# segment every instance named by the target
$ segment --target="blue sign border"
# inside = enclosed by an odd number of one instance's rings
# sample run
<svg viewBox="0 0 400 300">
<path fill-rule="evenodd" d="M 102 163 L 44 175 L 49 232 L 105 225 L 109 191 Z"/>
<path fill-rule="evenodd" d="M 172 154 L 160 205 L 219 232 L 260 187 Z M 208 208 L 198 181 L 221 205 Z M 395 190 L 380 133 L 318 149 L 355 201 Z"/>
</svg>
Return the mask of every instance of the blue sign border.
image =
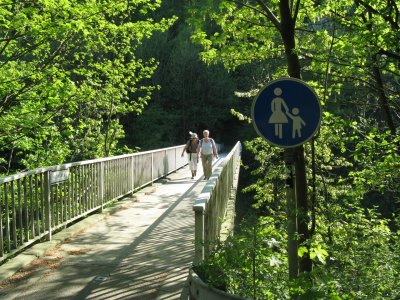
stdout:
<svg viewBox="0 0 400 300">
<path fill-rule="evenodd" d="M 254 99 L 252 104 L 251 113 L 253 125 L 257 133 L 272 145 L 285 148 L 291 148 L 299 146 L 311 139 L 319 129 L 322 112 L 320 103 L 313 89 L 301 80 L 296 78 L 287 77 L 274 80 L 270 82 L 261 89 Z M 282 99 L 296 99 L 295 102 L 301 112 L 301 116 L 306 120 L 307 126 L 302 127 L 301 136 L 293 138 L 289 126 L 283 127 L 285 131 L 282 138 L 275 138 L 274 130 L 268 122 L 268 118 L 272 115 L 271 108 L 271 103 L 273 98 L 278 97 L 273 93 L 276 88 L 282 89 Z M 289 136 L 292 138 L 285 138 Z"/>
</svg>

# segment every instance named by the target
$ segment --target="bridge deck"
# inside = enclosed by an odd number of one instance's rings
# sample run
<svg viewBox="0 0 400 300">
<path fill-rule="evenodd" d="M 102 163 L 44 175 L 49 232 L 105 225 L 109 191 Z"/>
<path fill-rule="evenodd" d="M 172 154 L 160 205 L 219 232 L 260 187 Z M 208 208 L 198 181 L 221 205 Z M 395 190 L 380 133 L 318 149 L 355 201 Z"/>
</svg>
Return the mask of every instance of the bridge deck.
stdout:
<svg viewBox="0 0 400 300">
<path fill-rule="evenodd" d="M 188 299 L 188 268 L 193 261 L 194 249 L 194 216 L 192 205 L 206 183 L 203 179 L 200 164 L 198 174 L 194 180 L 190 180 L 190 172 L 187 167 L 169 175 L 164 179 L 135 193 L 132 197 L 125 198 L 103 212 L 92 216 L 54 235 L 52 241 L 38 244 L 0 267 L 0 299 L 108 299 Z"/>
</svg>

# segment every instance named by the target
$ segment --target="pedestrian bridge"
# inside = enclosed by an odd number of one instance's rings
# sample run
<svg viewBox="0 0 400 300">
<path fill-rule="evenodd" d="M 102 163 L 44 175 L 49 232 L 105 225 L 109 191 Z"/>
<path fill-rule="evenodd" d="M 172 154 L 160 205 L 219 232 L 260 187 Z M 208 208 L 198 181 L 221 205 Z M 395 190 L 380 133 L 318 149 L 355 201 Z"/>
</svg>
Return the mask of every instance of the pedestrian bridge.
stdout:
<svg viewBox="0 0 400 300">
<path fill-rule="evenodd" d="M 214 162 L 213 173 L 209 181 L 202 180 L 201 165 L 196 179 L 191 180 L 185 157 L 181 157 L 184 145 L 150 151 L 48 167 L 17 174 L 0 179 L 0 281 L 0 297 L 6 299 L 30 298 L 37 299 L 187 299 L 187 277 L 189 266 L 201 262 L 207 255 L 213 245 L 228 233 L 233 222 L 227 215 L 233 201 L 238 179 L 241 146 L 239 142 Z"/>
</svg>

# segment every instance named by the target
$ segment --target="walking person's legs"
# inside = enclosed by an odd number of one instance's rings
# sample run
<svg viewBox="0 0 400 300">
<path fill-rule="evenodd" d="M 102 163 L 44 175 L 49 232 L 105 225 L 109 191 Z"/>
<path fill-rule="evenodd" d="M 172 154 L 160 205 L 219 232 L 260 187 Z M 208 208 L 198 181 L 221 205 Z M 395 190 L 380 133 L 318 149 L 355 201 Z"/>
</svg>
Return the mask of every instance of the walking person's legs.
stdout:
<svg viewBox="0 0 400 300">
<path fill-rule="evenodd" d="M 195 155 L 193 155 L 193 177 L 195 177 L 197 173 L 198 158 L 197 154 Z"/>
<path fill-rule="evenodd" d="M 212 154 L 208 155 L 202 155 L 202 161 L 204 176 L 205 178 L 203 179 L 209 179 L 210 175 L 211 177 L 212 165 Z"/>
<path fill-rule="evenodd" d="M 189 167 L 191 171 L 191 179 L 194 179 L 195 175 L 196 177 L 197 163 L 197 158 L 195 154 L 191 153 L 189 153 Z"/>
</svg>

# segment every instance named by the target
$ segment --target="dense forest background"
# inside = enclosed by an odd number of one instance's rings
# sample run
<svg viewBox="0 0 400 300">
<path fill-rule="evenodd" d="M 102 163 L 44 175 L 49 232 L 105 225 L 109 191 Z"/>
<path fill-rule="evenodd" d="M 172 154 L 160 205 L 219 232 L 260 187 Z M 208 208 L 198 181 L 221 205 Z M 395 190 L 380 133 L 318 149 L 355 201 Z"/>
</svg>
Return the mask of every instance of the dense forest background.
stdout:
<svg viewBox="0 0 400 300">
<path fill-rule="evenodd" d="M 399 299 L 400 295 L 400 152 L 400 48 L 399 0 L 288 1 L 238 0 L 194 1 L 102 0 L 24 1 L 0 0 L 0 173 L 4 176 L 34 168 L 181 144 L 187 140 L 189 130 L 199 133 L 206 128 L 219 143 L 229 146 L 240 140 L 244 144 L 240 207 L 251 208 L 251 215 L 240 215 L 238 239 L 230 242 L 236 247 L 219 250 L 236 258 L 212 260 L 213 280 L 230 292 L 256 299 L 285 299 L 295 295 L 317 299 Z M 269 145 L 255 134 L 250 117 L 251 103 L 258 90 L 271 80 L 294 74 L 297 67 L 303 80 L 313 88 L 321 101 L 323 116 L 320 130 L 315 138 L 304 146 L 309 211 L 305 214 L 307 238 L 300 237 L 299 256 L 312 260 L 312 270 L 293 283 L 287 280 L 285 177 L 281 150 Z"/>
</svg>

